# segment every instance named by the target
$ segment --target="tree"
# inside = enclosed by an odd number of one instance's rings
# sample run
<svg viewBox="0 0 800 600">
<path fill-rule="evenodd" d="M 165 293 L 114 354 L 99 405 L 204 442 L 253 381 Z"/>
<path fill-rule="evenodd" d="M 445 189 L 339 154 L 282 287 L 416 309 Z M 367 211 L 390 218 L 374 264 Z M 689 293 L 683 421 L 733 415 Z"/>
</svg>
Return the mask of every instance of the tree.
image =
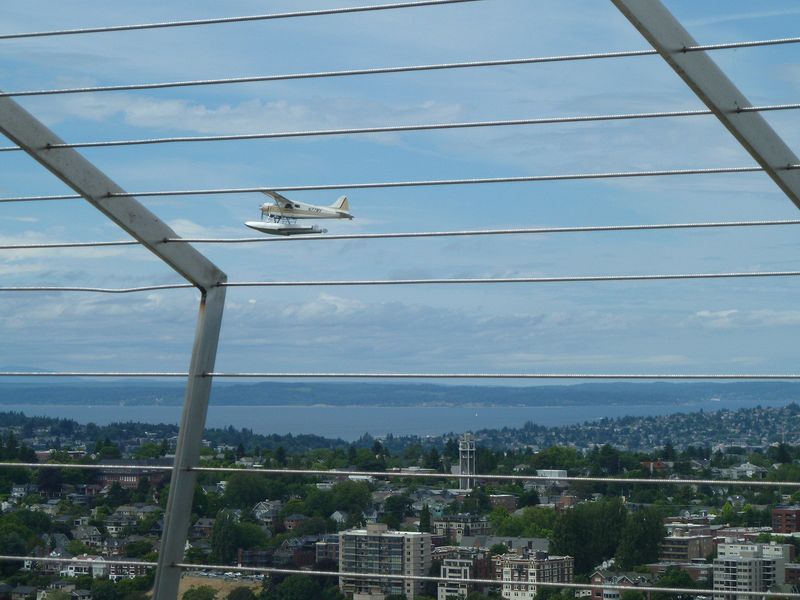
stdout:
<svg viewBox="0 0 800 600">
<path fill-rule="evenodd" d="M 125 547 L 125 556 L 129 558 L 142 558 L 153 550 L 153 544 L 147 540 L 138 540 L 128 543 Z"/>
<path fill-rule="evenodd" d="M 430 510 L 427 504 L 425 504 L 420 512 L 420 523 L 419 528 L 420 532 L 431 532 L 431 515 Z"/>
<path fill-rule="evenodd" d="M 239 539 L 236 520 L 234 516 L 227 510 L 223 510 L 217 516 L 212 531 L 210 540 L 212 561 L 226 564 L 230 562 L 234 559 L 238 547 Z"/>
<path fill-rule="evenodd" d="M 388 497 L 385 502 L 383 522 L 389 525 L 391 529 L 398 529 L 404 518 L 408 514 L 411 504 L 411 499 L 407 496 L 402 494 Z"/>
<path fill-rule="evenodd" d="M 616 565 L 623 570 L 627 570 L 637 565 L 658 561 L 659 547 L 666 533 L 661 516 L 657 510 L 650 508 L 644 508 L 628 514 L 616 554 Z"/>
<path fill-rule="evenodd" d="M 551 550 L 552 554 L 573 556 L 575 560 L 575 574 L 588 574 L 593 567 L 616 554 L 622 530 L 626 520 L 626 510 L 620 499 L 607 499 L 598 502 L 582 504 L 560 514 L 555 522 Z"/>
<path fill-rule="evenodd" d="M 498 555 L 502 555 L 508 552 L 508 549 L 505 544 L 499 543 L 495 543 L 497 544 L 492 545 L 489 551 L 490 555 L 493 556 Z"/>
<path fill-rule="evenodd" d="M 115 586 L 114 583 L 108 580 L 95 580 L 91 585 L 92 600 L 118 600 L 119 595 Z"/>
<path fill-rule="evenodd" d="M 215 600 L 217 592 L 210 586 L 203 585 L 201 586 L 192 586 L 182 595 L 182 600 Z"/>
<path fill-rule="evenodd" d="M 320 593 L 320 587 L 317 581 L 310 577 L 305 575 L 290 575 L 277 586 L 276 590 L 277 594 L 276 598 L 283 600 L 305 600 L 318 597 Z"/>
<path fill-rule="evenodd" d="M 256 594 L 248 587 L 243 586 L 239 586 L 230 591 L 225 600 L 256 600 Z"/>
<path fill-rule="evenodd" d="M 89 553 L 90 548 L 83 543 L 77 540 L 72 540 L 67 544 L 66 551 L 75 556 L 81 554 L 85 554 Z"/>
<path fill-rule="evenodd" d="M 655 585 L 658 587 L 681 588 L 696 588 L 695 582 L 691 578 L 688 573 L 676 567 L 669 567 L 665 572 L 658 580 Z M 682 594 L 656 593 L 653 596 L 653 600 L 690 600 L 693 596 Z"/>
<path fill-rule="evenodd" d="M 240 473 L 236 473 L 229 478 L 224 493 L 224 506 L 235 508 L 250 508 L 257 503 L 267 498 L 269 491 L 267 480 L 262 477 L 257 477 L 250 474 Z"/>
</svg>

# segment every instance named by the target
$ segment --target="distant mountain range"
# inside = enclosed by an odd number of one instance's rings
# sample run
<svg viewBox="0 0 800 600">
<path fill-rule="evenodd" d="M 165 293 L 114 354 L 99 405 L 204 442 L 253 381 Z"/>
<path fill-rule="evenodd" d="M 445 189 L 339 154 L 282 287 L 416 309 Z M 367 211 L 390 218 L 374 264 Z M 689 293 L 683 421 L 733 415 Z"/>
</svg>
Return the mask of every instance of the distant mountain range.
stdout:
<svg viewBox="0 0 800 600">
<path fill-rule="evenodd" d="M 523 387 L 446 385 L 402 383 L 376 383 L 314 382 L 313 383 L 272 382 L 238 383 L 215 382 L 211 401 L 218 406 L 330 405 L 335 406 L 447 406 L 452 405 L 499 406 L 628 405 L 676 405 L 716 399 L 758 401 L 800 401 L 800 382 L 737 382 L 729 383 L 707 382 L 677 383 L 664 382 L 644 383 L 591 383 L 568 385 L 527 386 Z M 57 381 L 50 378 L 34 382 L 13 380 L 0 381 L 0 405 L 22 404 L 35 405 L 179 405 L 183 402 L 184 386 L 178 382 L 105 381 L 97 382 L 82 380 Z"/>
</svg>

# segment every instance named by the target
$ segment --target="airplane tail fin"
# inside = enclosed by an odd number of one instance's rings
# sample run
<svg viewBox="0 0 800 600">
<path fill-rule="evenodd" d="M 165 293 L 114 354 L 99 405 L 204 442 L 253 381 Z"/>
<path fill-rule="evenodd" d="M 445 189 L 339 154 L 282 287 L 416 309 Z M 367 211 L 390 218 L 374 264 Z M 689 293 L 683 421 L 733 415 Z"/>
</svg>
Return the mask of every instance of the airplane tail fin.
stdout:
<svg viewBox="0 0 800 600">
<path fill-rule="evenodd" d="M 349 204 L 347 196 L 341 196 L 330 206 L 333 208 L 347 212 L 349 212 Z"/>
</svg>

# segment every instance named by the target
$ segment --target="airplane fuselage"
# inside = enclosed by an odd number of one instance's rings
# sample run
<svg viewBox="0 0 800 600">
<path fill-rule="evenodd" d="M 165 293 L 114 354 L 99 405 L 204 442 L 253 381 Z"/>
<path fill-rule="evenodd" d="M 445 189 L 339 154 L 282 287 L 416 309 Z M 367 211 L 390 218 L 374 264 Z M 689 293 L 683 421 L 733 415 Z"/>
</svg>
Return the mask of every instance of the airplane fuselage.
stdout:
<svg viewBox="0 0 800 600">
<path fill-rule="evenodd" d="M 292 207 L 278 206 L 274 204 L 263 204 L 261 208 L 262 215 L 277 217 L 283 217 L 293 219 L 352 219 L 353 217 L 349 212 L 329 207 L 323 207 L 305 204 L 300 202 L 292 201 Z"/>
</svg>

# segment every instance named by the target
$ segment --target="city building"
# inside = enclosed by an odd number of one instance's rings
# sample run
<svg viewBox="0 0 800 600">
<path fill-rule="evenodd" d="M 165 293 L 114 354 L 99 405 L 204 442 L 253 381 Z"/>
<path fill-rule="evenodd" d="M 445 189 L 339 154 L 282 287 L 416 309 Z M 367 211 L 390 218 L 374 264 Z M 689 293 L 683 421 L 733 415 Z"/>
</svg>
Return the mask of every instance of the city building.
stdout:
<svg viewBox="0 0 800 600">
<path fill-rule="evenodd" d="M 131 463 L 126 459 L 105 459 L 100 461 L 101 467 L 98 472 L 98 483 L 103 486 L 110 486 L 116 483 L 126 489 L 136 489 L 142 479 L 147 479 L 152 486 L 159 486 L 168 480 L 169 472 L 156 468 L 146 468 L 150 466 L 155 467 L 172 466 L 172 458 L 162 457 L 161 458 L 143 459 L 137 460 L 137 465 L 129 468 L 123 468 Z M 104 466 L 109 468 L 102 468 Z"/>
<path fill-rule="evenodd" d="M 772 509 L 772 528 L 775 533 L 791 533 L 800 531 L 800 505 L 779 505 Z"/>
<path fill-rule="evenodd" d="M 502 582 L 501 591 L 502 597 L 511 600 L 534 600 L 537 594 L 537 588 L 536 583 L 572 583 L 574 574 L 574 558 L 567 556 L 551 556 L 544 552 L 521 553 L 509 553 L 493 557 L 494 579 Z"/>
<path fill-rule="evenodd" d="M 473 579 L 490 579 L 492 575 L 492 566 L 489 551 L 485 549 L 450 546 L 434 549 L 433 562 L 441 562 L 441 576 L 445 579 L 438 582 L 437 593 L 437 600 L 450 600 L 456 598 L 465 598 L 474 591 L 483 591 L 485 586 L 469 583 L 464 580 Z"/>
<path fill-rule="evenodd" d="M 433 520 L 432 525 L 433 533 L 438 536 L 445 536 L 450 542 L 461 543 L 464 536 L 478 536 L 489 535 L 491 532 L 491 527 L 486 517 L 475 515 L 468 513 L 462 513 L 454 515 L 447 515 Z"/>
<path fill-rule="evenodd" d="M 339 560 L 339 536 L 335 534 L 322 536 L 315 544 L 315 554 L 316 564 L 325 561 L 330 561 L 338 564 Z"/>
<path fill-rule="evenodd" d="M 664 538 L 660 546 L 659 557 L 659 562 L 690 562 L 695 559 L 705 559 L 714 550 L 713 536 L 709 534 L 705 535 L 695 533 L 690 526 L 672 527 L 672 533 Z M 700 526 L 695 529 L 708 529 Z"/>
<path fill-rule="evenodd" d="M 757 600 L 762 597 L 757 593 L 745 596 L 725 592 L 744 591 L 763 592 L 785 583 L 785 566 L 790 556 L 790 546 L 786 544 L 761 544 L 724 542 L 718 545 L 718 556 L 714 561 L 714 600 Z"/>
<path fill-rule="evenodd" d="M 652 585 L 652 580 L 645 575 L 639 573 L 623 572 L 611 572 L 603 570 L 598 570 L 591 574 L 590 582 L 593 586 L 589 595 L 592 600 L 620 600 L 622 593 L 619 587 L 629 587 L 648 586 Z"/>
<path fill-rule="evenodd" d="M 386 524 L 368 524 L 364 529 L 353 529 L 339 532 L 339 573 L 370 573 L 427 576 L 431 565 L 431 537 L 430 533 L 391 531 Z M 405 594 L 408 600 L 413 600 L 422 593 L 423 582 L 398 579 L 350 577 L 340 575 L 339 586 L 344 595 L 355 600 L 383 599 L 385 595 L 396 594 Z"/>
</svg>

